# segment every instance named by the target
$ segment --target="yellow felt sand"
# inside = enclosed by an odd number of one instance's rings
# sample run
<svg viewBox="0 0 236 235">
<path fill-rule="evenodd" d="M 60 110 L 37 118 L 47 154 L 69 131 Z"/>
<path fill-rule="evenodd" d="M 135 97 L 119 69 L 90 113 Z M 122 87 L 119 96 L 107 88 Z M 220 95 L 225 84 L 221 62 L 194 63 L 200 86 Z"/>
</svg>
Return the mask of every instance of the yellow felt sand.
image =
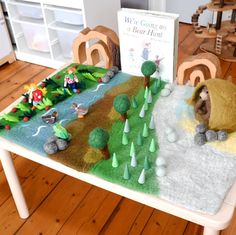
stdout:
<svg viewBox="0 0 236 235">
<path fill-rule="evenodd" d="M 226 130 L 230 132 L 236 131 L 236 86 L 230 82 L 220 79 L 210 79 L 201 83 L 196 87 L 194 92 L 189 102 L 190 104 L 194 105 L 199 94 L 200 89 L 205 85 L 208 89 L 211 105 L 211 111 L 209 121 L 209 129 L 216 130 Z M 200 116 L 197 115 L 196 118 L 200 121 L 202 121 Z"/>
<path fill-rule="evenodd" d="M 208 142 L 207 144 L 211 145 L 211 146 L 220 151 L 225 152 L 236 155 L 236 132 L 232 132 L 234 133 L 231 133 L 226 141 L 218 142 L 220 141 L 212 142 Z M 194 134 L 196 125 L 199 124 L 195 119 L 192 119 L 185 114 L 184 114 L 182 119 L 181 120 L 181 126 L 186 130 L 189 132 Z"/>
</svg>

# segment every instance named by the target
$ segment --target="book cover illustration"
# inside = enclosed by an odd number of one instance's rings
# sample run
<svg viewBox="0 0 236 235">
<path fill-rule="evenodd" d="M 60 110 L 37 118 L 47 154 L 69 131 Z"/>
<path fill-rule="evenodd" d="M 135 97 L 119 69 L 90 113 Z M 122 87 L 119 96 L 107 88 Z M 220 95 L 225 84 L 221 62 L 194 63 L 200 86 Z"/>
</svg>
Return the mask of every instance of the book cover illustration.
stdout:
<svg viewBox="0 0 236 235">
<path fill-rule="evenodd" d="M 118 14 L 119 35 L 120 39 L 121 61 L 122 71 L 128 73 L 138 76 L 143 76 L 140 69 L 143 62 L 147 60 L 154 61 L 158 66 L 157 72 L 153 75 L 169 82 L 173 82 L 175 72 L 176 62 L 177 27 L 177 15 L 167 14 L 162 15 L 158 13 L 139 10 L 122 9 Z"/>
</svg>

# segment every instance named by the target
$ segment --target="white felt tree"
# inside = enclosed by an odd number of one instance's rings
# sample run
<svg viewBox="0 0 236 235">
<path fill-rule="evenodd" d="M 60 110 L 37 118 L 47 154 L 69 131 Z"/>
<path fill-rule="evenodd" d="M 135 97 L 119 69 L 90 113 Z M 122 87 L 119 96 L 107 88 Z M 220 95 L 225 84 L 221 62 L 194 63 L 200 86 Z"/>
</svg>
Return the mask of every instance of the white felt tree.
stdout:
<svg viewBox="0 0 236 235">
<path fill-rule="evenodd" d="M 131 161 L 131 165 L 132 167 L 136 167 L 137 165 L 137 161 L 135 153 L 132 155 Z"/>
<path fill-rule="evenodd" d="M 147 99 L 147 103 L 150 104 L 152 103 L 152 95 L 151 90 L 149 90 Z"/>
<path fill-rule="evenodd" d="M 124 131 L 125 133 L 129 133 L 130 129 L 129 122 L 127 118 L 125 122 Z"/>
<path fill-rule="evenodd" d="M 140 184 L 144 184 L 145 182 L 145 169 L 143 169 L 139 177 L 138 182 Z"/>
<path fill-rule="evenodd" d="M 145 114 L 145 106 L 143 105 L 141 110 L 139 114 L 139 117 L 144 118 Z"/>
<path fill-rule="evenodd" d="M 155 129 L 155 127 L 154 118 L 152 114 L 151 119 L 149 125 L 149 129 Z"/>
</svg>

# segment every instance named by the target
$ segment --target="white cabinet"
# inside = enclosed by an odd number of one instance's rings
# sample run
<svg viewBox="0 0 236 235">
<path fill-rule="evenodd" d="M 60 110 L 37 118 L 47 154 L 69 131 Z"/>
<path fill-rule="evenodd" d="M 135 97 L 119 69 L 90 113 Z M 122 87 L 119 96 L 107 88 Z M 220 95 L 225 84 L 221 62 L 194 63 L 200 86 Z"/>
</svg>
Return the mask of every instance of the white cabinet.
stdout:
<svg viewBox="0 0 236 235">
<path fill-rule="evenodd" d="M 39 64 L 50 67 L 57 68 L 72 60 L 72 43 L 75 37 L 86 27 L 92 28 L 98 25 L 103 25 L 108 27 L 117 32 L 117 11 L 120 7 L 120 0 L 101 0 L 97 1 L 87 0 L 71 0 L 67 1 L 61 0 L 5 0 L 5 3 L 14 38 L 16 45 L 16 57 L 21 60 Z"/>
<path fill-rule="evenodd" d="M 3 63 L 9 62 L 9 63 L 15 60 L 15 58 L 12 46 L 11 44 L 10 39 L 6 25 L 4 17 L 1 6 L 0 4 L 0 65 L 5 64 Z"/>
</svg>

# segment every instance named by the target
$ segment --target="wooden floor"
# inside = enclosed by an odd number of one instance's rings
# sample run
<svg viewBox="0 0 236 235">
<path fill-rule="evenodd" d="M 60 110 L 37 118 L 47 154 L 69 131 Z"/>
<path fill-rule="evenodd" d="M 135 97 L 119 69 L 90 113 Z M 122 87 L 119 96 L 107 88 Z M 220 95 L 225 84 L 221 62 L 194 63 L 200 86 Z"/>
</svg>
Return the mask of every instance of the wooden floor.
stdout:
<svg viewBox="0 0 236 235">
<path fill-rule="evenodd" d="M 202 234 L 202 227 L 179 218 L 170 215 L 143 205 L 72 178 L 40 165 L 15 155 L 13 155 L 15 167 L 18 173 L 29 208 L 30 212 L 30 217 L 26 220 L 20 219 L 17 212 L 1 165 L 0 166 L 0 235 L 23 234 L 21 235 L 46 234 L 50 235 L 57 234 L 70 235 L 74 234 L 85 235 L 107 234 L 108 235 L 123 235 L 127 234 L 136 235 L 140 234 L 149 235 L 198 235 Z M 38 82 L 53 71 L 53 69 L 18 61 L 10 65 L 5 65 L 0 67 L 0 111 L 16 99 L 24 92 L 23 85 L 33 82 Z M 180 25 L 179 46 L 178 65 L 188 56 L 199 52 L 199 45 L 203 40 L 195 38 L 191 26 L 184 24 Z M 221 61 L 224 77 L 232 76 L 236 78 L 236 64 Z M 223 235 L 236 235 L 236 213 L 230 227 L 221 233 Z"/>
</svg>

